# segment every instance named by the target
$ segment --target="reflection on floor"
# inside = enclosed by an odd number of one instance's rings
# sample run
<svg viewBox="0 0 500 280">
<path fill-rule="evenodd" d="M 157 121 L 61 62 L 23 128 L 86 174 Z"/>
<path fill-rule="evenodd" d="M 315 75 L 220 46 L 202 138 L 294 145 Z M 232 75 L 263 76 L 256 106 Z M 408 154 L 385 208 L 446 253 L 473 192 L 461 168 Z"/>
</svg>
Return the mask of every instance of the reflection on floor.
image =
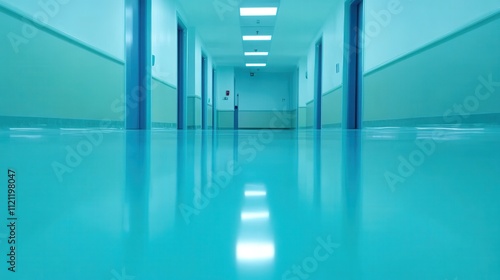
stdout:
<svg viewBox="0 0 500 280">
<path fill-rule="evenodd" d="M 4 225 L 0 229 L 0 279 L 146 279 L 231 279 L 500 279 L 500 129 L 392 129 L 388 128 L 351 132 L 337 130 L 315 131 L 280 131 L 268 130 L 204 132 L 200 131 L 166 131 L 132 132 L 118 131 L 13 129 L 0 131 L 0 169 L 3 174 L 0 205 L 2 224 L 16 223 L 13 231 Z M 9 169 L 16 183 L 9 186 Z M 17 204 L 8 212 L 9 199 Z M 15 190 L 15 196 L 8 196 L 9 187 Z M 14 251 L 7 243 L 16 240 Z"/>
</svg>

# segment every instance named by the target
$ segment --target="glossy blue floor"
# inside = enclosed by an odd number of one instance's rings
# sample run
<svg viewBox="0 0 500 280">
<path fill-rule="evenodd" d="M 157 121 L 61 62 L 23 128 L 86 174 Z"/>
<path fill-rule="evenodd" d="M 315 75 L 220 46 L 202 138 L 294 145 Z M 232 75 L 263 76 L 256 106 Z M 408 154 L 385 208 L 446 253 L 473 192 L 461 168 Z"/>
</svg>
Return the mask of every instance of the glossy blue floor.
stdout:
<svg viewBox="0 0 500 280">
<path fill-rule="evenodd" d="M 0 131 L 0 170 L 3 174 L 0 204 L 2 223 L 0 230 L 0 279 L 112 279 L 118 280 L 185 279 L 325 279 L 500 279 L 500 130 L 495 128 L 457 129 L 395 129 L 388 128 L 348 132 L 337 130 L 313 131 L 286 131 L 262 130 L 206 132 L 200 131 L 166 131 L 128 132 L 117 130 L 57 130 L 13 129 Z"/>
</svg>

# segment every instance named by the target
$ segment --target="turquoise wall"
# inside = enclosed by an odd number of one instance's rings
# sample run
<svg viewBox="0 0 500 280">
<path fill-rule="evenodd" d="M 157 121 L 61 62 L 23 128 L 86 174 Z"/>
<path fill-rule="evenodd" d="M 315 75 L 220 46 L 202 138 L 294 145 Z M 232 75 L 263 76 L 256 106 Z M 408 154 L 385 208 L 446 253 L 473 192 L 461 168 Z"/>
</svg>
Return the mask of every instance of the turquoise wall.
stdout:
<svg viewBox="0 0 500 280">
<path fill-rule="evenodd" d="M 308 101 L 306 108 L 306 128 L 313 128 L 314 124 L 314 100 L 309 102 Z"/>
<path fill-rule="evenodd" d="M 213 107 L 212 105 L 208 105 L 207 108 L 207 124 L 208 128 L 212 128 L 213 126 Z"/>
<path fill-rule="evenodd" d="M 409 125 L 448 124 L 452 125 L 470 123 L 487 123 L 500 121 L 500 64 L 500 37 L 498 33 L 500 29 L 500 13 L 497 13 L 404 56 L 392 62 L 367 73 L 364 78 L 364 84 L 363 115 L 366 126 L 391 125 Z M 489 85 L 484 80 L 494 80 L 495 86 Z"/>
<path fill-rule="evenodd" d="M 298 128 L 305 128 L 307 125 L 307 107 L 299 107 L 298 110 Z"/>
<path fill-rule="evenodd" d="M 189 129 L 200 129 L 202 124 L 202 108 L 201 110 L 202 102 L 201 97 L 196 95 L 197 96 L 188 96 L 187 99 L 187 125 Z"/>
<path fill-rule="evenodd" d="M 276 129 L 289 129 L 294 128 L 294 123 L 296 111 L 286 111 L 276 110 L 272 111 L 254 110 L 256 111 L 248 110 L 240 110 L 239 113 L 239 122 L 238 124 L 240 129 L 257 129 L 261 128 L 265 129 L 269 128 Z"/>
<path fill-rule="evenodd" d="M 334 127 L 340 127 L 342 122 L 342 87 L 338 87 L 322 95 L 322 104 L 321 119 L 323 128 Z"/>
<path fill-rule="evenodd" d="M 218 125 L 217 128 L 220 129 L 233 129 L 234 127 L 234 111 L 227 111 L 218 110 L 217 115 L 218 122 L 217 125 Z"/>
<path fill-rule="evenodd" d="M 5 39 L 0 41 L 0 60 L 2 64 L 0 71 L 0 127 L 12 127 L 21 122 L 24 126 L 89 126 L 89 121 L 98 124 L 100 120 L 109 120 L 114 122 L 114 126 L 123 126 L 124 113 L 125 109 L 124 104 L 124 63 L 83 44 L 49 29 L 41 29 L 31 38 L 24 38 L 22 48 L 16 53 L 6 35 L 15 30 L 20 30 L 28 24 L 8 11 L 0 8 L 0 34 Z"/>
<path fill-rule="evenodd" d="M 152 127 L 159 128 L 177 128 L 177 89 L 173 86 L 166 83 L 155 78 L 153 78 L 152 83 L 152 90 L 151 113 Z"/>
</svg>

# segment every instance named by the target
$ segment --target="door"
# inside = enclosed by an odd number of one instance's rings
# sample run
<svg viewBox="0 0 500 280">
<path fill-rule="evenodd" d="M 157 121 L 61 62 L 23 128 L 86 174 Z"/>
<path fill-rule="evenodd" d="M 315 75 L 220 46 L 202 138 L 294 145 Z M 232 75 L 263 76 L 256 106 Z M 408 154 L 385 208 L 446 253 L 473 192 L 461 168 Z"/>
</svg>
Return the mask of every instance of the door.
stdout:
<svg viewBox="0 0 500 280">
<path fill-rule="evenodd" d="M 363 27 L 363 0 L 347 0 L 345 6 L 345 45 L 344 54 L 343 109 L 343 127 L 347 129 L 361 129 L 362 125 L 362 112 L 363 70 L 362 62 L 363 60 L 363 45 L 362 41 Z"/>
<path fill-rule="evenodd" d="M 177 57 L 178 63 L 177 69 L 178 75 L 177 82 L 178 88 L 177 117 L 177 125 L 178 129 L 186 129 L 186 103 L 185 80 L 186 58 L 186 30 L 184 26 L 178 18 L 178 36 L 177 40 L 178 50 Z"/>
<path fill-rule="evenodd" d="M 239 94 L 236 94 L 234 104 L 234 129 L 237 130 L 238 130 L 239 126 Z"/>
<path fill-rule="evenodd" d="M 207 117 L 208 117 L 207 113 L 208 109 L 208 100 L 207 95 L 208 97 L 207 86 L 208 88 L 207 79 L 207 58 L 205 54 L 202 54 L 202 65 L 201 69 L 202 73 L 201 72 L 202 82 L 202 93 L 201 91 L 202 99 L 202 107 L 201 105 L 202 114 L 201 118 L 202 124 L 202 129 L 204 130 L 208 128 L 208 122 Z"/>
<path fill-rule="evenodd" d="M 321 129 L 322 127 L 321 119 L 322 103 L 322 63 L 323 51 L 322 38 L 316 43 L 315 60 L 315 79 L 314 83 L 315 91 L 315 105 L 314 128 L 316 129 Z"/>
</svg>

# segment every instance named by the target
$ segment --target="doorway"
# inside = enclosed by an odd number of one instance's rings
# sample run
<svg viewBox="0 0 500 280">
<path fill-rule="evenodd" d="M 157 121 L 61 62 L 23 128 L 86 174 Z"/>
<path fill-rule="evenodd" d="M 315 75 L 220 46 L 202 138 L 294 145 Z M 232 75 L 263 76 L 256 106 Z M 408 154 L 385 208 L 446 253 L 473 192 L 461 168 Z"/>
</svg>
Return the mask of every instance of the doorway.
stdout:
<svg viewBox="0 0 500 280">
<path fill-rule="evenodd" d="M 345 5 L 345 20 L 344 41 L 345 39 L 344 55 L 343 108 L 343 127 L 347 129 L 362 129 L 362 102 L 363 80 L 363 36 L 363 0 L 348 0 Z"/>
<path fill-rule="evenodd" d="M 201 111 L 202 117 L 201 115 L 202 126 L 202 130 L 206 130 L 208 127 L 208 119 L 207 121 L 208 115 L 207 113 L 208 109 L 208 75 L 207 70 L 208 72 L 207 66 L 208 68 L 207 61 L 207 57 L 203 52 L 201 60 L 202 62 L 201 71 L 202 87 L 201 96 L 201 103 L 202 101 Z"/>
<path fill-rule="evenodd" d="M 315 105 L 314 127 L 316 129 L 322 129 L 322 123 L 321 119 L 322 109 L 322 71 L 323 45 L 322 38 L 316 43 L 315 58 L 315 77 L 314 84 L 315 96 L 315 100 L 314 107 Z"/>
<path fill-rule="evenodd" d="M 236 94 L 234 98 L 234 130 L 238 130 L 239 126 L 239 94 Z"/>
<path fill-rule="evenodd" d="M 212 103 L 212 130 L 216 130 L 217 128 L 217 104 L 216 85 L 216 71 L 214 66 L 212 64 L 212 99 L 211 97 Z"/>
<path fill-rule="evenodd" d="M 186 60 L 186 27 L 178 17 L 177 36 L 177 74 L 178 72 L 177 81 L 178 100 L 177 103 L 177 129 L 186 129 L 187 120 L 186 109 L 186 86 L 185 82 Z"/>
</svg>

